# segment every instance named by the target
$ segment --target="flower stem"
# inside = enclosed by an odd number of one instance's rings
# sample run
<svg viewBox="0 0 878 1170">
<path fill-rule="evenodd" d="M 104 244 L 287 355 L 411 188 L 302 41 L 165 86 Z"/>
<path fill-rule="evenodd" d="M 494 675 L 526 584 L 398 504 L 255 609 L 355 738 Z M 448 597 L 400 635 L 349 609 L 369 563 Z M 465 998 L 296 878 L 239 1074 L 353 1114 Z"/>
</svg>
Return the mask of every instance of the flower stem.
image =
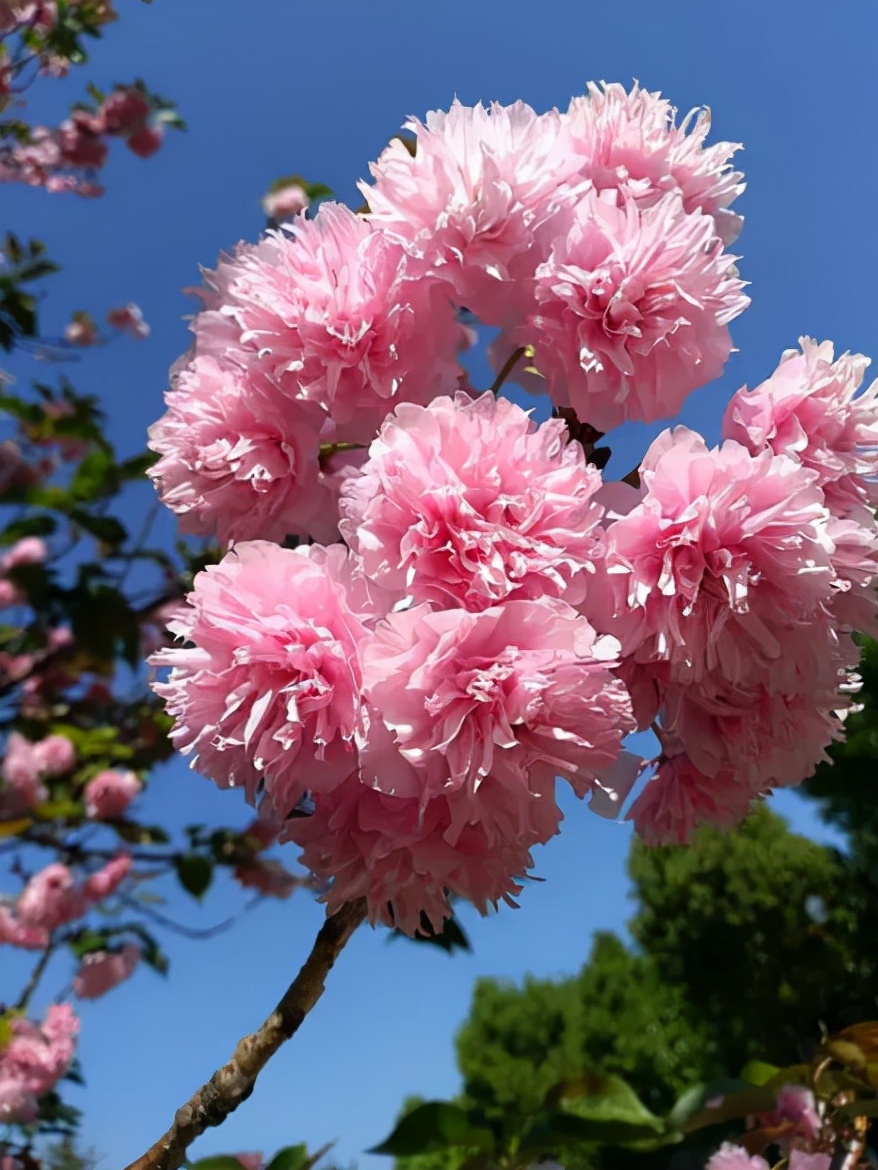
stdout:
<svg viewBox="0 0 878 1170">
<path fill-rule="evenodd" d="M 528 348 L 523 346 L 516 349 L 509 357 L 501 368 L 490 388 L 491 393 L 496 394 L 500 389 L 511 372 L 520 359 L 524 356 Z"/>
<path fill-rule="evenodd" d="M 229 1062 L 216 1071 L 176 1112 L 171 1127 L 151 1148 L 128 1166 L 125 1170 L 177 1170 L 185 1162 L 189 1145 L 208 1128 L 220 1125 L 251 1093 L 259 1073 L 271 1057 L 298 1029 L 323 992 L 326 978 L 338 955 L 366 916 L 365 900 L 357 900 L 346 905 L 325 921 L 303 966 L 273 1011 L 256 1031 L 240 1040 Z"/>
</svg>

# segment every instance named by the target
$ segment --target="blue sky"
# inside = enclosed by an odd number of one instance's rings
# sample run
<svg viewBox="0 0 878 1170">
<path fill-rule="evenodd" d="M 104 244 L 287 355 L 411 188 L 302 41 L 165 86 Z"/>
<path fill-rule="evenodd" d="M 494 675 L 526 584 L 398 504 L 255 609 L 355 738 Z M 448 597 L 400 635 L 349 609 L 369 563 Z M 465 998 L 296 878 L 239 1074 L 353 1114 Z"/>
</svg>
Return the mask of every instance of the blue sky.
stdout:
<svg viewBox="0 0 878 1170">
<path fill-rule="evenodd" d="M 190 127 L 146 163 L 117 147 L 106 170 L 107 195 L 97 203 L 10 188 L 0 189 L 3 227 L 44 238 L 65 271 L 53 281 L 42 319 L 46 333 L 59 332 L 75 307 L 101 314 L 111 305 L 135 299 L 153 327 L 149 342 L 112 344 L 65 371 L 80 387 L 101 394 L 109 411 L 111 436 L 125 454 L 141 449 L 146 427 L 159 415 L 168 366 L 189 343 L 183 317 L 192 307 L 180 290 L 198 282 L 198 264 L 212 265 L 219 250 L 258 235 L 263 223 L 258 199 L 274 176 L 297 171 L 356 202 L 355 183 L 406 116 L 461 101 L 524 99 L 538 109 L 564 104 L 591 79 L 639 81 L 668 95 L 682 112 L 706 103 L 714 114 L 714 137 L 741 141 L 748 189 L 738 205 L 747 218 L 737 249 L 754 304 L 732 328 L 737 347 L 724 378 L 692 396 L 683 417 L 715 439 L 722 408 L 732 388 L 763 379 L 803 332 L 867 354 L 875 349 L 878 230 L 875 225 L 878 7 L 867 0 L 704 0 L 601 4 L 570 0 L 373 0 L 369 5 L 332 0 L 306 6 L 278 0 L 157 0 L 151 5 L 117 0 L 122 18 L 95 50 L 91 66 L 34 94 L 41 117 L 58 118 L 90 77 L 103 87 L 141 75 L 156 90 L 176 100 Z M 363 930 L 333 972 L 325 999 L 231 1120 L 192 1148 L 195 1154 L 337 1140 L 336 1159 L 381 1168 L 382 1162 L 361 1152 L 387 1133 L 404 1095 L 449 1096 L 457 1087 L 451 1036 L 466 1014 L 475 976 L 572 973 L 584 961 L 594 929 L 619 928 L 630 911 L 623 868 L 630 831 L 599 820 L 568 799 L 563 834 L 538 854 L 538 882 L 525 889 L 519 911 L 505 909 L 485 922 L 465 913 L 475 953 L 452 958 Z M 162 1132 L 177 1107 L 269 1009 L 301 961 L 321 919 L 320 908 L 303 896 L 261 907 L 230 933 L 201 944 L 166 938 L 173 969 L 166 982 L 146 972 L 83 1011 L 84 1140 L 100 1153 L 102 1170 L 129 1162 Z M 147 800 L 161 819 L 246 822 L 245 808 L 176 762 L 157 777 Z M 222 884 L 201 907 L 175 899 L 169 908 L 194 925 L 209 925 L 242 903 L 237 893 Z M 823 832 L 789 794 L 779 804 L 803 830 Z"/>
</svg>

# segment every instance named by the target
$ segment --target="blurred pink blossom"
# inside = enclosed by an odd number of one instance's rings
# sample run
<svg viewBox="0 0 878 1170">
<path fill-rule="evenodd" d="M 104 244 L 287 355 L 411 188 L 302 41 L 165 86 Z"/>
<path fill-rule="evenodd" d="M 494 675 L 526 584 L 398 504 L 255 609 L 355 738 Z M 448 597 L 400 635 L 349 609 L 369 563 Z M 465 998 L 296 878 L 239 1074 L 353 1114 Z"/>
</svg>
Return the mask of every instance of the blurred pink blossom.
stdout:
<svg viewBox="0 0 878 1170">
<path fill-rule="evenodd" d="M 719 1150 L 707 1162 L 705 1170 L 770 1170 L 769 1165 L 761 1156 L 757 1155 L 750 1156 L 744 1148 L 730 1143 L 723 1143 Z"/>
<path fill-rule="evenodd" d="M 118 951 L 99 951 L 84 955 L 73 981 L 73 992 L 80 998 L 91 999 L 98 998 L 131 976 L 140 961 L 141 955 L 140 949 L 132 944 L 127 944 Z"/>
<path fill-rule="evenodd" d="M 113 328 L 124 332 L 136 339 L 144 339 L 149 336 L 150 329 L 144 318 L 140 307 L 132 302 L 109 310 L 106 315 L 107 323 Z"/>
<path fill-rule="evenodd" d="M 133 87 L 118 87 L 103 100 L 100 109 L 100 114 L 107 133 L 114 135 L 131 133 L 143 125 L 150 112 L 150 106 L 145 97 L 139 90 Z"/>
<path fill-rule="evenodd" d="M 141 791 L 142 783 L 134 772 L 108 769 L 101 772 L 88 781 L 83 793 L 86 815 L 92 820 L 116 820 L 123 815 L 131 802 Z"/>
<path fill-rule="evenodd" d="M 280 861 L 257 858 L 234 868 L 233 877 L 243 888 L 256 890 L 262 895 L 285 899 L 304 884 L 307 879 L 290 873 Z"/>
<path fill-rule="evenodd" d="M 118 889 L 131 872 L 133 862 L 130 855 L 126 853 L 120 853 L 104 865 L 101 869 L 90 875 L 83 884 L 83 892 L 88 901 L 94 903 L 110 896 Z"/>
<path fill-rule="evenodd" d="M 279 222 L 291 220 L 310 206 L 310 200 L 308 194 L 300 184 L 293 182 L 271 190 L 262 198 L 262 208 L 267 218 Z"/>
<path fill-rule="evenodd" d="M 126 140 L 127 147 L 138 157 L 145 159 L 151 157 L 160 149 L 164 133 L 162 127 L 158 125 L 144 124 L 129 134 Z"/>
<path fill-rule="evenodd" d="M 11 1039 L 0 1051 L 0 1123 L 30 1123 L 37 1116 L 37 1098 L 50 1091 L 66 1071 L 73 1057 L 79 1022 L 69 1004 L 49 1005 L 43 1025 L 13 1014 L 9 1020 Z"/>
<path fill-rule="evenodd" d="M 96 344 L 98 339 L 97 328 L 91 316 L 84 312 L 76 312 L 64 330 L 64 337 L 70 344 L 85 347 Z"/>
</svg>

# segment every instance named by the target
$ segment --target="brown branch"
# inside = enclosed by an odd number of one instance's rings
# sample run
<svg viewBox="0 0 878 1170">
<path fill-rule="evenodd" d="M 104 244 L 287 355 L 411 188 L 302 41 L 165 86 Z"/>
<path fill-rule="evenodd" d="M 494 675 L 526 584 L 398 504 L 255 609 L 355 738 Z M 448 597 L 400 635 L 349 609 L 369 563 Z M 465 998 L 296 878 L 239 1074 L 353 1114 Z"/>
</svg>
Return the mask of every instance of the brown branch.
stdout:
<svg viewBox="0 0 878 1170">
<path fill-rule="evenodd" d="M 171 1127 L 148 1151 L 129 1165 L 125 1170 L 177 1170 L 185 1161 L 189 1145 L 210 1127 L 218 1126 L 251 1094 L 259 1072 L 284 1042 L 292 1037 L 323 993 L 326 978 L 337 957 L 355 930 L 366 918 L 365 900 L 358 900 L 344 906 L 324 923 L 304 964 L 274 1010 L 257 1030 L 239 1041 L 229 1062 L 223 1066 L 176 1112 Z"/>
<path fill-rule="evenodd" d="M 14 1008 L 15 1011 L 22 1012 L 26 1009 L 32 996 L 39 984 L 49 962 L 55 950 L 56 945 L 54 941 L 50 941 L 37 962 Z"/>
</svg>

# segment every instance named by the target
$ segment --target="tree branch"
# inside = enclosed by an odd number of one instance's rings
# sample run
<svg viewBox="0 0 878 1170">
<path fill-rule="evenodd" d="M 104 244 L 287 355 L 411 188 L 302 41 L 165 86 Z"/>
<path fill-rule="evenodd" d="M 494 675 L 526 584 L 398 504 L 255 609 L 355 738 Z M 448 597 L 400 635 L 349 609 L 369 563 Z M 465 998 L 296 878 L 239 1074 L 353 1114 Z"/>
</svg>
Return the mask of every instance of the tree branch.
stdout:
<svg viewBox="0 0 878 1170">
<path fill-rule="evenodd" d="M 15 1006 L 14 1011 L 23 1012 L 27 1007 L 31 997 L 35 991 L 56 948 L 56 943 L 51 939 L 35 966 Z"/>
<path fill-rule="evenodd" d="M 239 1041 L 229 1062 L 220 1068 L 176 1113 L 171 1127 L 148 1151 L 129 1165 L 125 1170 L 177 1170 L 185 1161 L 189 1145 L 208 1128 L 220 1125 L 250 1094 L 260 1071 L 284 1042 L 292 1037 L 323 993 L 325 980 L 337 957 L 355 930 L 366 918 L 366 903 L 361 899 L 346 905 L 325 921 L 303 966 L 273 1011 L 255 1032 Z"/>
</svg>

